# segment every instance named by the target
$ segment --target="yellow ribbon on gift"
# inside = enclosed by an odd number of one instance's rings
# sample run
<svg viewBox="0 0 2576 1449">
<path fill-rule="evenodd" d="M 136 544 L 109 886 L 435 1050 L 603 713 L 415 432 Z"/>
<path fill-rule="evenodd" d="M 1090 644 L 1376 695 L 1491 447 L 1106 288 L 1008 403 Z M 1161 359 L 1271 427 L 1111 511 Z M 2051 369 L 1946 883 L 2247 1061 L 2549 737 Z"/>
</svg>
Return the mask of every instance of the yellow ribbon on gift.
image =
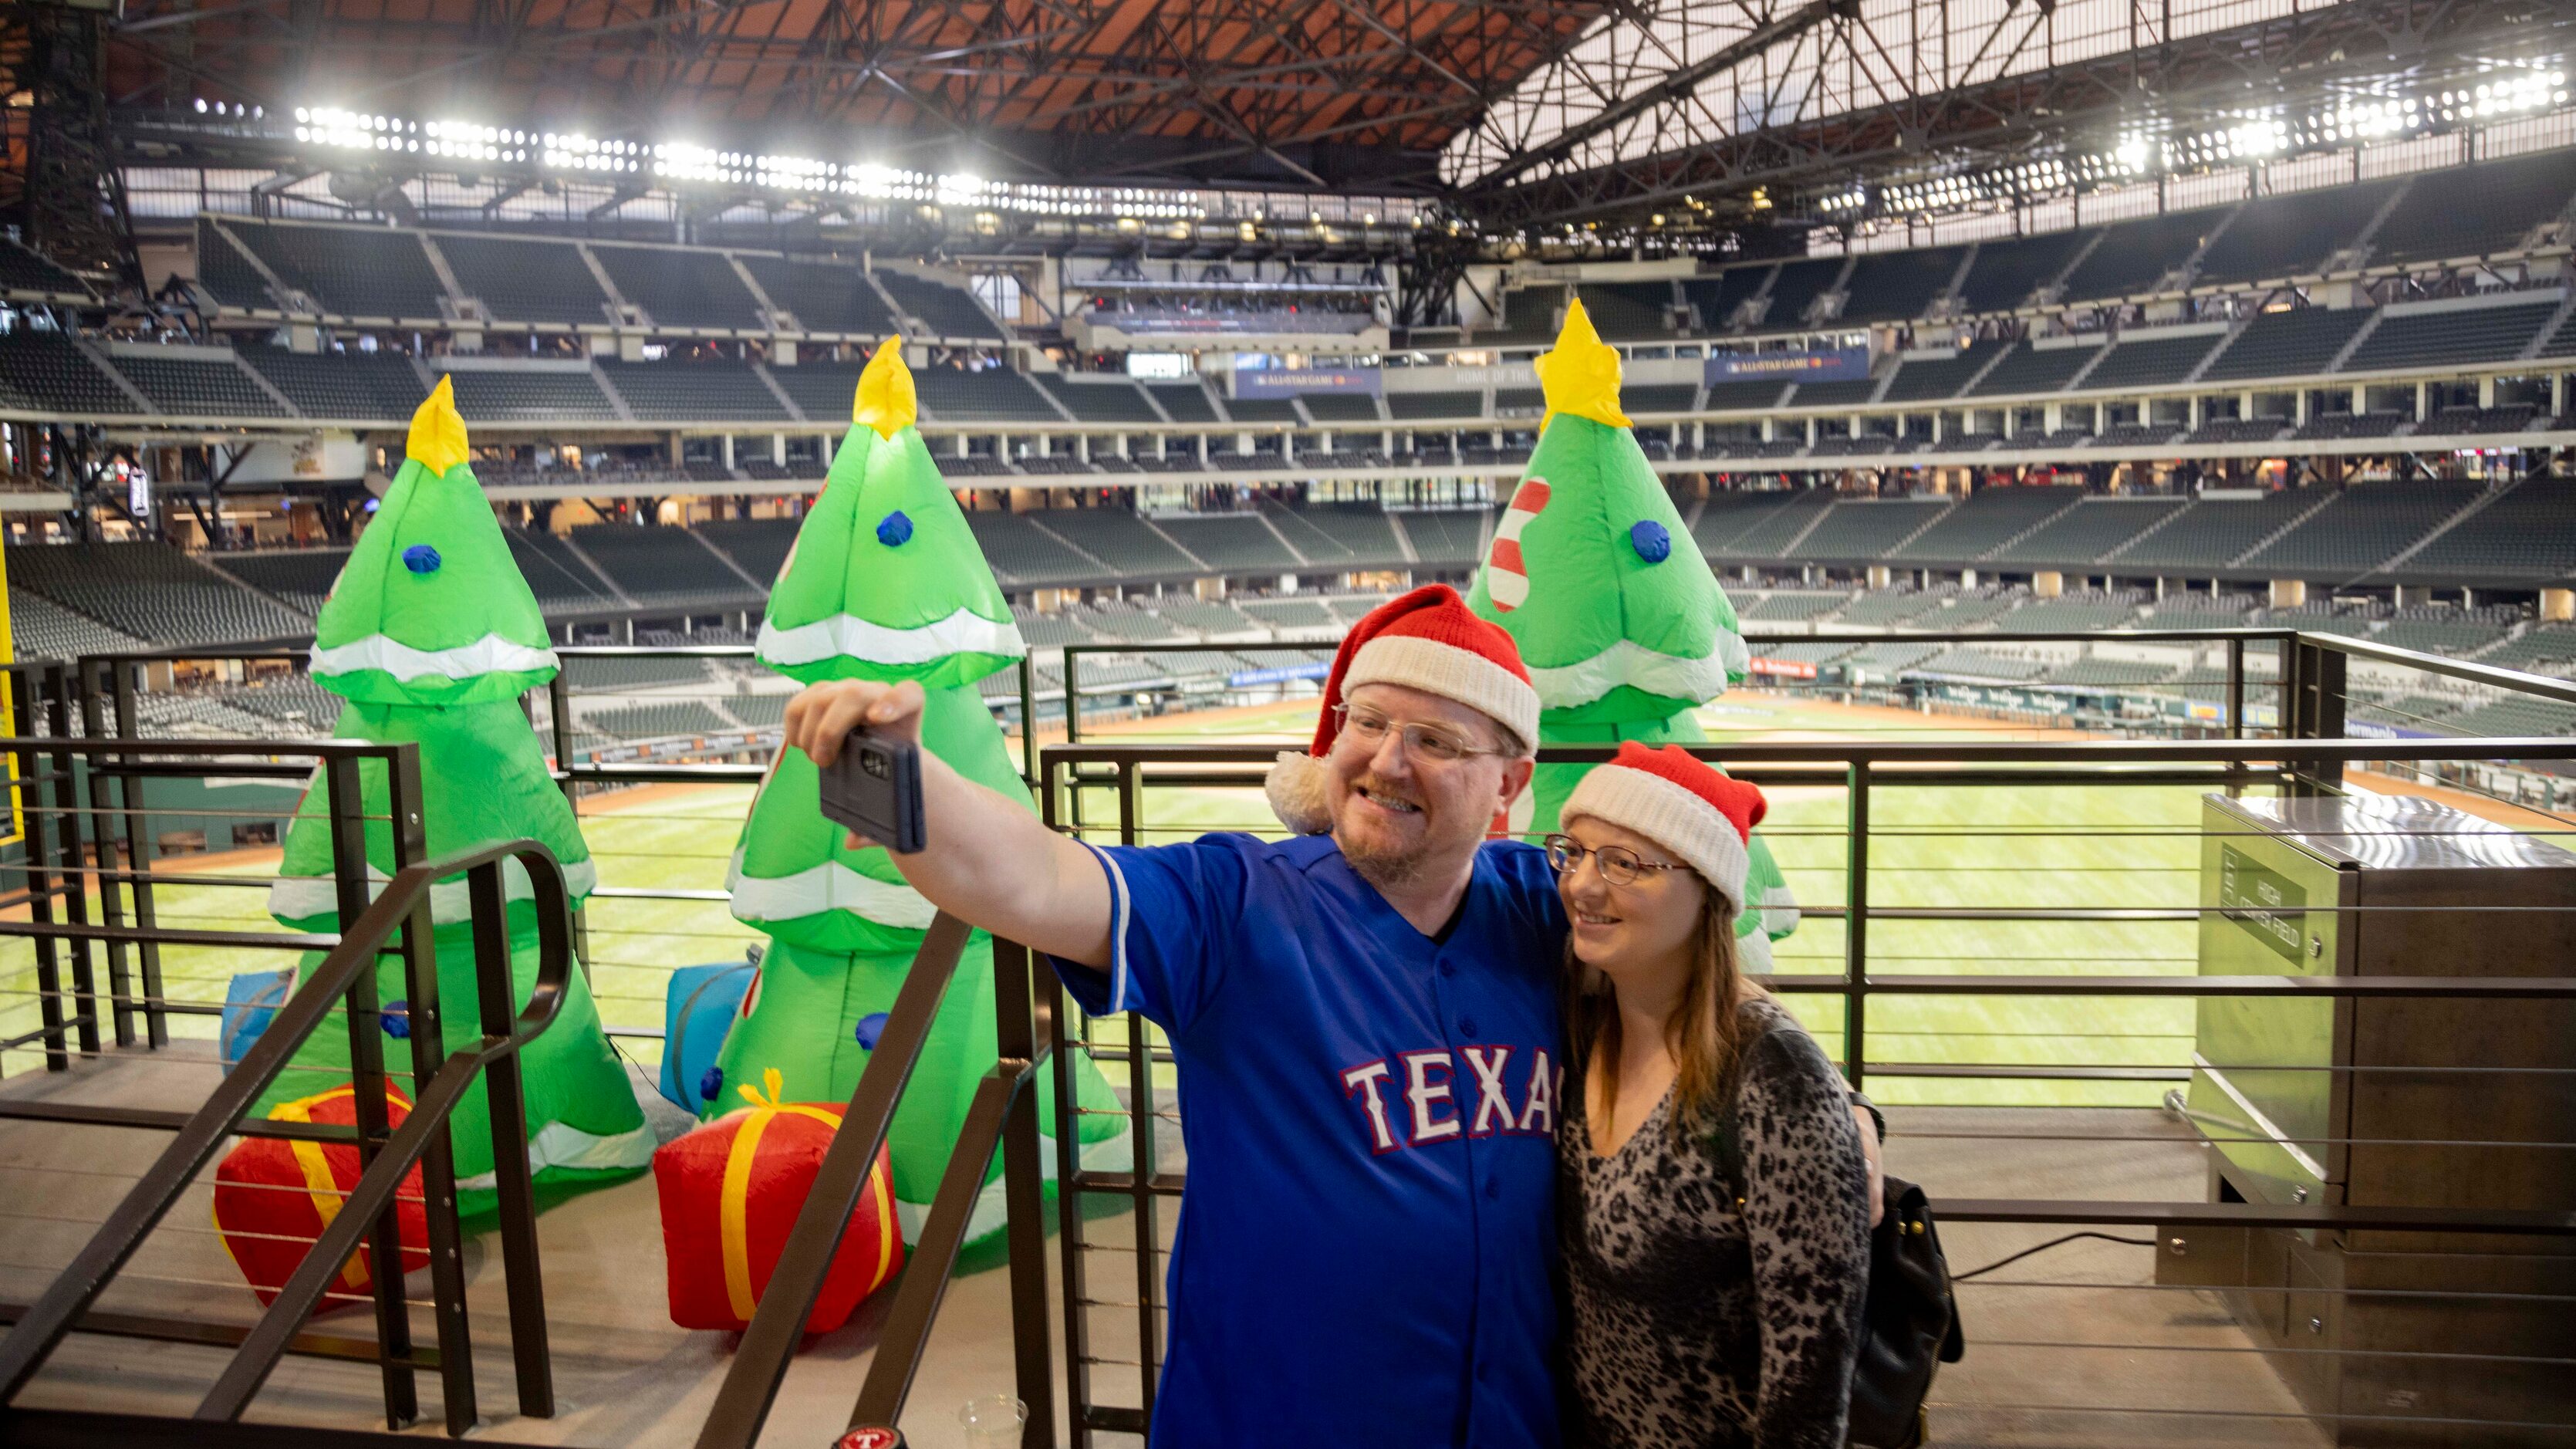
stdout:
<svg viewBox="0 0 2576 1449">
<path fill-rule="evenodd" d="M 301 1174 L 319 1222 L 318 1234 L 328 1230 L 345 1202 L 346 1192 L 338 1184 L 319 1142 L 290 1139 L 289 1148 Z M 279 1104 L 266 1115 L 270 1121 L 312 1123 L 314 1109 L 330 1101 L 354 1098 L 354 1086 L 345 1085 L 316 1095 Z M 340 1284 L 350 1292 L 363 1293 L 371 1288 L 361 1253 L 353 1252 L 341 1270 Z M 224 1226 L 218 1217 L 218 1230 Z"/>
<path fill-rule="evenodd" d="M 840 1112 L 826 1107 L 782 1102 L 783 1076 L 777 1068 L 764 1069 L 761 1089 L 743 1083 L 736 1090 L 750 1106 L 731 1115 L 749 1114 L 730 1145 L 721 1187 L 719 1223 L 722 1262 L 729 1305 L 735 1316 L 748 1322 L 753 1316 L 758 1302 L 751 1280 L 747 1217 L 748 1185 L 759 1142 L 771 1122 L 782 1112 L 800 1115 L 838 1130 L 843 1120 Z M 875 1200 L 880 1224 L 879 1271 L 872 1289 L 882 1282 L 892 1257 L 895 1220 L 886 1176 L 871 1169 L 868 1187 Z"/>
</svg>

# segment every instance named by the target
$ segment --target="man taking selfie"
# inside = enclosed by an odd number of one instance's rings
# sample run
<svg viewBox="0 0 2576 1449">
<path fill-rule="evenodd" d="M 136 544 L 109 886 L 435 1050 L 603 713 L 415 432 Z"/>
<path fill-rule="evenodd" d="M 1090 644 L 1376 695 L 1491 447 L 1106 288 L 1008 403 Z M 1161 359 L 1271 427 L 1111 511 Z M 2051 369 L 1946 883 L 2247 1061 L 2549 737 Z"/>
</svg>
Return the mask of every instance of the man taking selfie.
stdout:
<svg viewBox="0 0 2576 1449">
<path fill-rule="evenodd" d="M 1160 847 L 1091 847 L 1050 831 L 1020 807 L 921 755 L 925 850 L 892 858 L 915 889 L 946 912 L 1049 955 L 1071 994 L 1093 1014 L 1137 1010 L 1168 1033 L 1189 1105 L 1182 1124 L 1190 1171 L 1170 1269 L 1169 1350 L 1151 1435 L 1156 1446 L 1348 1442 L 1514 1446 L 1555 1444 L 1552 1134 L 1558 1090 L 1556 981 L 1565 926 L 1552 873 L 1538 848 L 1485 837 L 1530 779 L 1540 703 L 1510 638 L 1437 584 L 1397 598 L 1360 621 L 1337 652 L 1311 754 L 1283 756 L 1269 791 L 1284 821 L 1315 833 L 1276 844 L 1237 834 Z M 785 741 L 828 769 L 852 729 L 918 742 L 918 687 L 843 680 L 810 688 L 788 706 Z"/>
</svg>

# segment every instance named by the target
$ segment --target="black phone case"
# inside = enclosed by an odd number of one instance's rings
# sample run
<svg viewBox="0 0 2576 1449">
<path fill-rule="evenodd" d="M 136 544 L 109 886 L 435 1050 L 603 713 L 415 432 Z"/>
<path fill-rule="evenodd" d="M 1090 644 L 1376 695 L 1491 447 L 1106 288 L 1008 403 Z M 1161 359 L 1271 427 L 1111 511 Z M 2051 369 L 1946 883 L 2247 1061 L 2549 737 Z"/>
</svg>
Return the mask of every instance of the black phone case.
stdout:
<svg viewBox="0 0 2576 1449">
<path fill-rule="evenodd" d="M 831 767 L 820 772 L 820 811 L 829 819 L 894 852 L 908 854 L 921 850 L 926 843 L 926 827 L 921 796 L 919 749 L 916 745 L 891 743 L 854 730 Z"/>
</svg>

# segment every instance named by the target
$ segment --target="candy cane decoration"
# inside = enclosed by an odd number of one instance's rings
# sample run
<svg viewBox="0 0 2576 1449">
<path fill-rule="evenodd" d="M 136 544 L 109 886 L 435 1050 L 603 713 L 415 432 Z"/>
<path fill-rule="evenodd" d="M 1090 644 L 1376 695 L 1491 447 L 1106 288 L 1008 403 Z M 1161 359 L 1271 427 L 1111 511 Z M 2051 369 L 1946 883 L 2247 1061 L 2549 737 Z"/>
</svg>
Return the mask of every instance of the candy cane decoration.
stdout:
<svg viewBox="0 0 2576 1449">
<path fill-rule="evenodd" d="M 1520 485 L 1496 530 L 1488 559 L 1487 594 L 1498 612 L 1508 613 L 1526 601 L 1530 589 L 1519 542 L 1523 530 L 1548 504 L 1551 486 L 1541 478 L 1531 477 Z"/>
</svg>

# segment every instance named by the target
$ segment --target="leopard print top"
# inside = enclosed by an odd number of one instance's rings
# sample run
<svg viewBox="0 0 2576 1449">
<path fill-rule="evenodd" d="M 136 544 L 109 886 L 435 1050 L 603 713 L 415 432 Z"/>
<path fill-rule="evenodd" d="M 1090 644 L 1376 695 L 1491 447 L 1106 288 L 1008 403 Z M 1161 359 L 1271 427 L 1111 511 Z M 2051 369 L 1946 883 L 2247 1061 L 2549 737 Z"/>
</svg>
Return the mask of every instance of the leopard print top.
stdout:
<svg viewBox="0 0 2576 1449">
<path fill-rule="evenodd" d="M 1569 1444 L 1603 1449 L 1841 1449 L 1869 1260 L 1865 1162 L 1843 1082 L 1813 1038 L 1775 1003 L 1759 998 L 1741 1006 L 1748 1045 L 1722 1125 L 1740 1146 L 1741 1199 L 1709 1136 L 1678 1143 L 1669 1128 L 1671 1092 L 1615 1155 L 1600 1157 L 1590 1147 L 1581 1062 L 1570 1063 L 1558 1122 L 1560 1241 L 1568 1292 Z"/>
</svg>

